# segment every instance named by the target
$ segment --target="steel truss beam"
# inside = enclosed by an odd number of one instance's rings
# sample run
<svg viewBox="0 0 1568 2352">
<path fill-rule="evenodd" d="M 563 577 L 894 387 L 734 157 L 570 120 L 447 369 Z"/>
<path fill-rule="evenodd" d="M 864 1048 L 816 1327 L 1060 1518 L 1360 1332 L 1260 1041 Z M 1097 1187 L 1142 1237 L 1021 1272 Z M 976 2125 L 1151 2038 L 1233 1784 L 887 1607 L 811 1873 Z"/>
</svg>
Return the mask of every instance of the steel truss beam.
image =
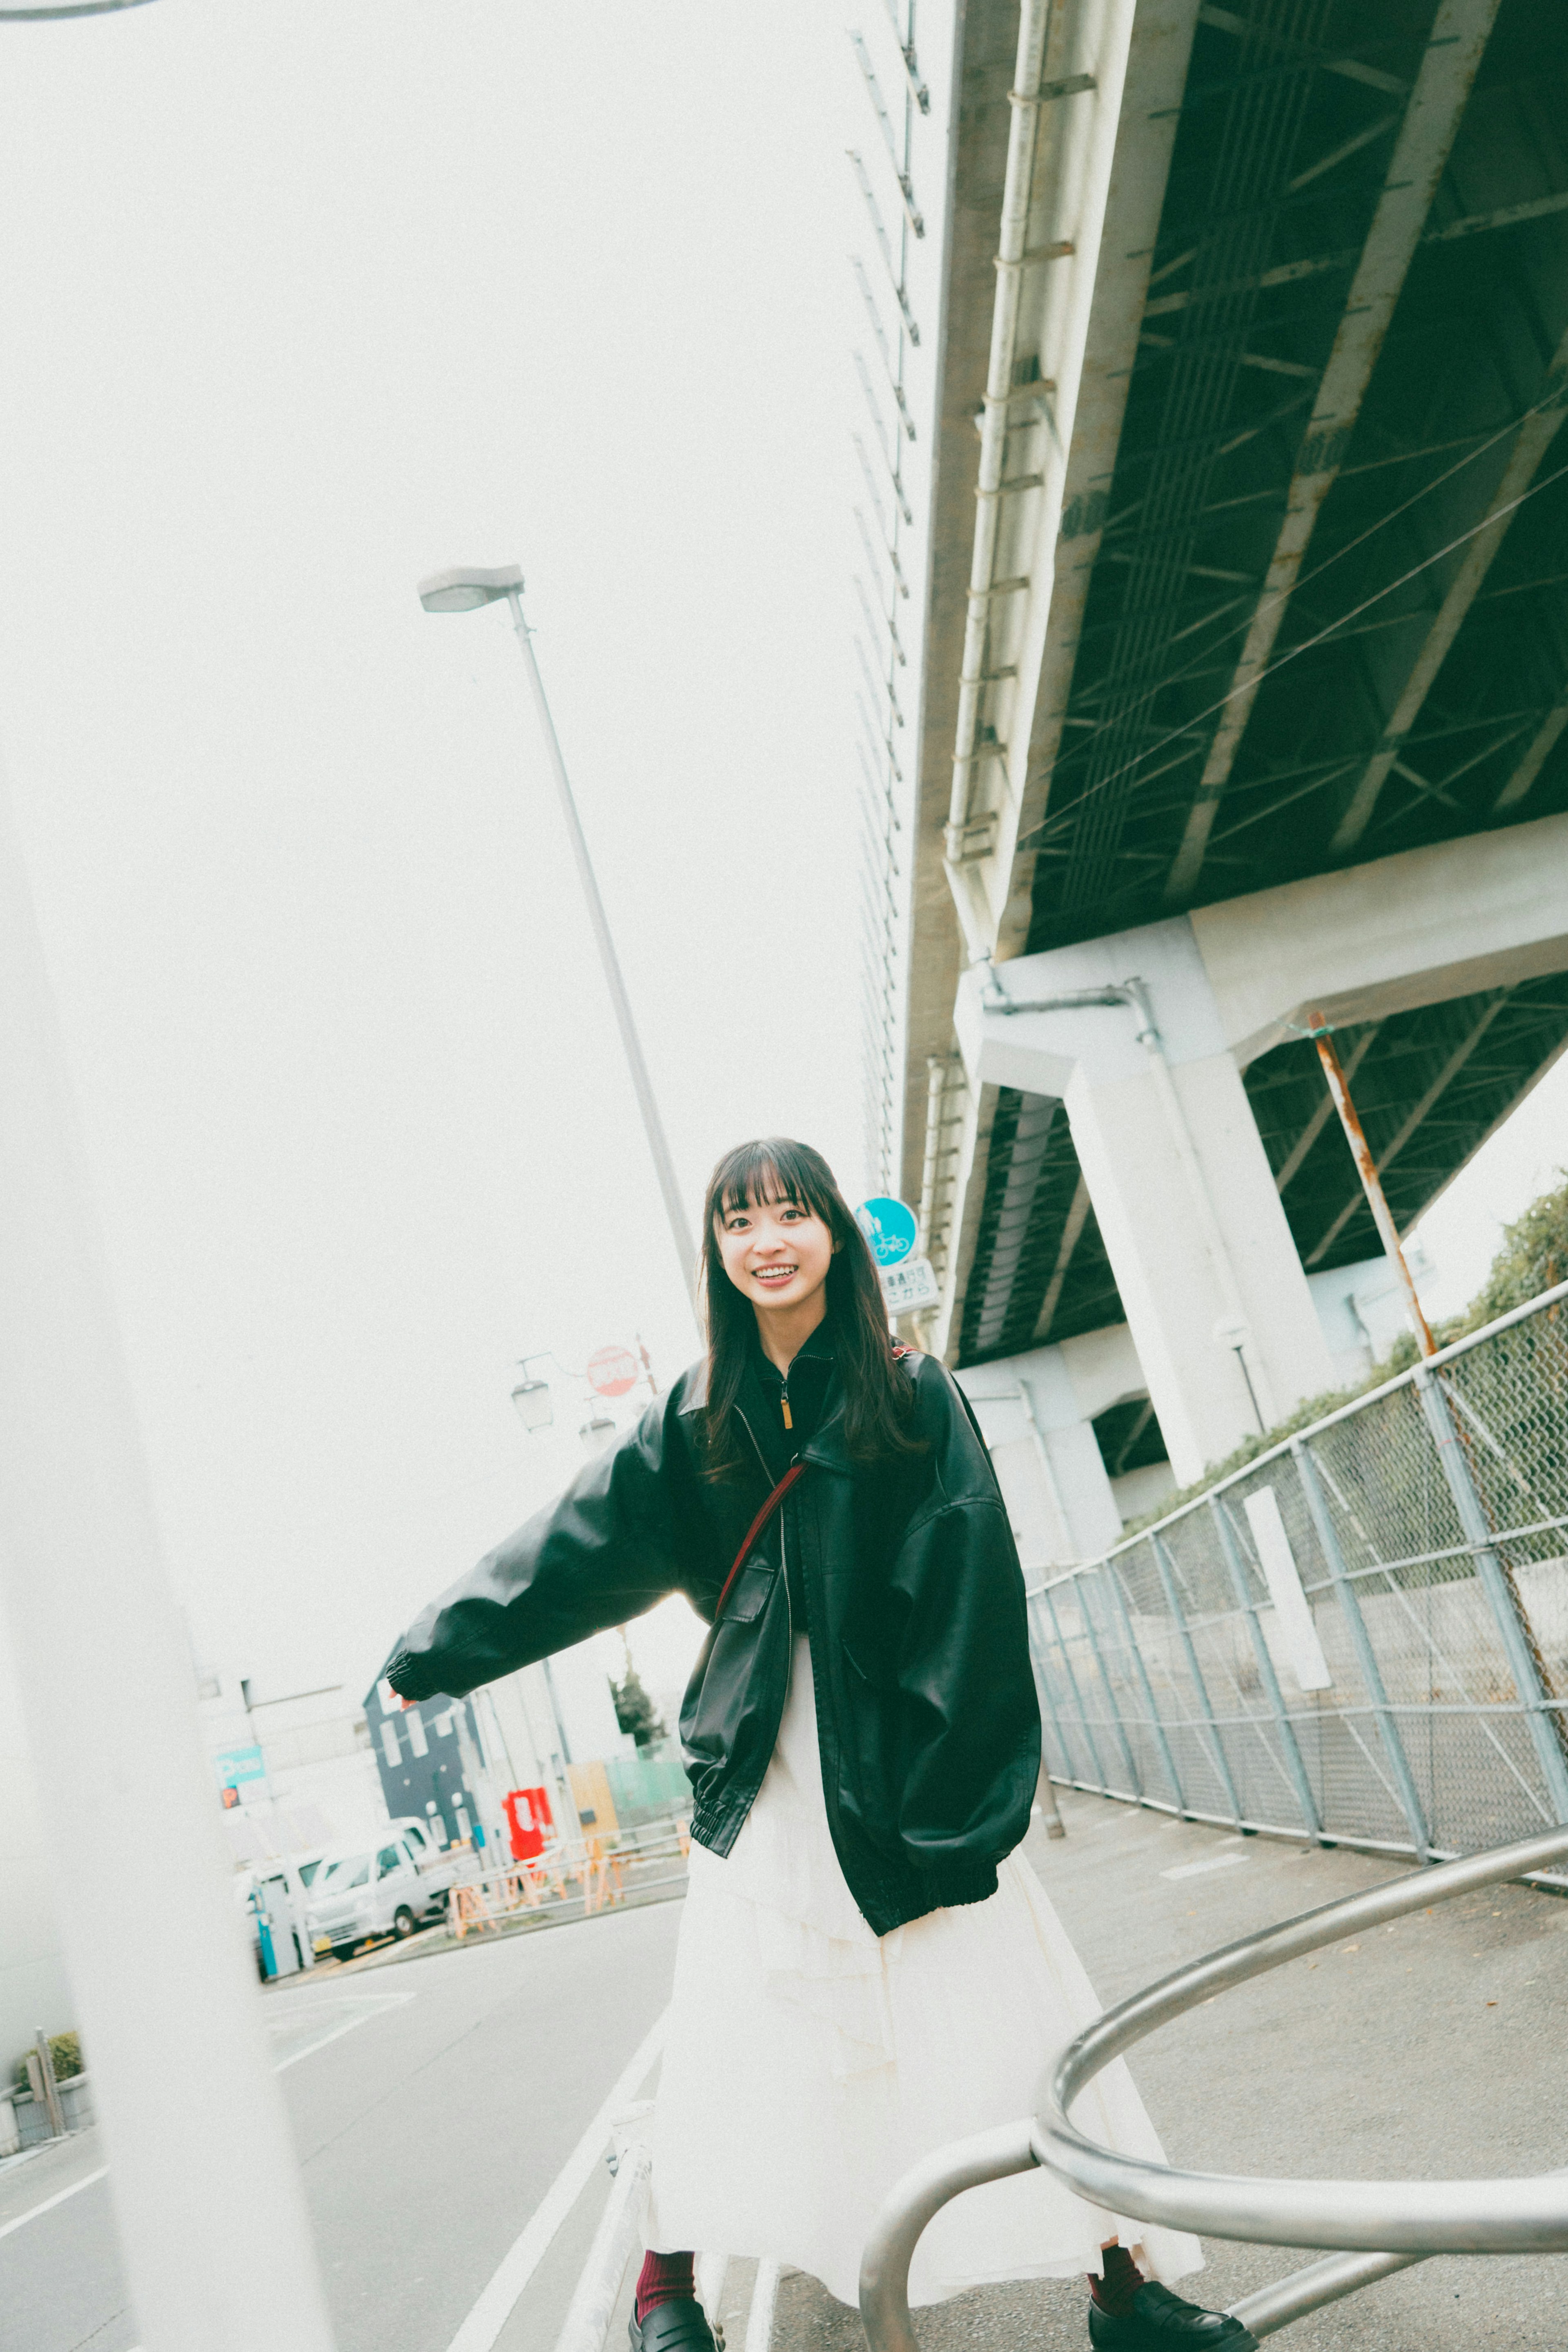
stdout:
<svg viewBox="0 0 1568 2352">
<path fill-rule="evenodd" d="M 1472 539 L 1414 660 L 1377 749 L 1370 759 L 1330 844 L 1335 856 L 1354 849 L 1367 828 L 1387 774 L 1398 763 L 1405 743 L 1465 618 L 1477 597 L 1521 502 L 1529 490 L 1563 421 L 1564 376 L 1568 372 L 1568 334 L 1563 335 L 1548 371 L 1548 399 L 1523 421 L 1491 507 L 1494 519 Z"/>
<path fill-rule="evenodd" d="M 1385 184 L 1350 287 L 1343 315 L 1308 425 L 1263 590 L 1166 886 L 1167 900 L 1189 898 L 1201 870 L 1218 810 L 1316 523 L 1339 470 L 1457 132 L 1500 0 L 1441 0 L 1394 151 Z"/>
</svg>

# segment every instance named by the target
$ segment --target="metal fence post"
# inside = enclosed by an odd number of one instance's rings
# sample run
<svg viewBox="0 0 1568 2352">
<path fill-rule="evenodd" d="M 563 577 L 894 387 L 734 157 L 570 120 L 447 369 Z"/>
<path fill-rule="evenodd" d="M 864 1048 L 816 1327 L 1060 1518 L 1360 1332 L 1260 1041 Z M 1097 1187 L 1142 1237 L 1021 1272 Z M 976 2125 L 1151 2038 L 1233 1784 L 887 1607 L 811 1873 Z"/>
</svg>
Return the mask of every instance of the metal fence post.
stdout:
<svg viewBox="0 0 1568 2352">
<path fill-rule="evenodd" d="M 1044 1594 L 1038 1592 L 1026 1595 L 1026 1610 L 1029 1613 L 1031 1633 L 1030 1648 L 1038 1694 L 1048 1716 L 1066 1768 L 1069 1780 L 1072 1779 L 1072 1759 L 1057 1709 L 1048 1676 L 1043 1637 L 1037 1651 L 1033 1634 L 1039 1624 L 1038 1603 Z"/>
<path fill-rule="evenodd" d="M 1041 1595 L 1046 1603 L 1071 1689 L 1079 1712 L 1079 1718 L 1102 1793 L 1111 1794 L 1110 1785 L 1099 1756 L 1097 1746 L 1061 1630 L 1053 1598 L 1050 1589 L 1046 1587 Z"/>
<path fill-rule="evenodd" d="M 30 2077 L 36 2076 L 33 2085 L 37 2098 L 45 2106 L 52 2137 L 63 2137 L 66 2134 L 66 2124 L 48 2037 L 41 2027 L 35 2031 L 34 2052 L 30 2057 L 27 2070 Z"/>
<path fill-rule="evenodd" d="M 1124 1639 L 1136 1673 L 1142 1695 L 1148 1710 L 1151 1727 L 1169 1780 L 1178 1811 L 1186 1818 L 1188 1811 L 1173 1752 L 1169 1746 L 1163 1722 L 1159 1715 L 1146 1666 L 1136 1640 L 1117 1570 L 1112 1561 L 1106 1560 L 1105 1570 L 1119 1615 Z"/>
<path fill-rule="evenodd" d="M 1166 1600 L 1181 1639 L 1188 1669 L 1198 1700 L 1202 1721 L 1209 1735 L 1218 1774 L 1229 1802 L 1237 1829 L 1241 1826 L 1241 1806 L 1192 1637 L 1177 1595 L 1173 1570 L 1166 1547 L 1156 1534 L 1151 1540 Z"/>
<path fill-rule="evenodd" d="M 1527 1722 L 1555 1819 L 1568 1822 L 1568 1764 L 1548 1714 L 1551 1702 L 1534 1651 L 1525 1631 L 1512 1581 L 1496 1549 L 1488 1519 L 1440 1381 L 1422 1364 L 1415 1371 L 1417 1392 L 1466 1539 L 1472 1551 L 1478 1578 L 1490 1607 Z"/>
<path fill-rule="evenodd" d="M 1134 1794 L 1141 1801 L 1144 1795 L 1142 1780 L 1127 1736 L 1115 1690 L 1098 1638 L 1082 1580 L 1079 1578 L 1080 1604 L 1088 1640 L 1102 1680 L 1106 1691 L 1113 1721 Z"/>
<path fill-rule="evenodd" d="M 1329 1511 L 1311 1448 L 1299 1437 L 1290 1441 L 1306 1501 L 1376 1717 L 1381 1738 L 1418 1859 L 1430 1859 L 1432 1848 L 1427 1822 L 1377 1661 Z"/>
<path fill-rule="evenodd" d="M 1217 1496 L 1209 1496 L 1209 1505 L 1239 1603 L 1245 1616 L 1260 1675 L 1275 1718 L 1287 1770 L 1308 1832 L 1322 1843 L 1322 1822 L 1304 1763 L 1287 1711 L 1256 1605 L 1248 1585 L 1244 1564 L 1228 1513 Z"/>
</svg>

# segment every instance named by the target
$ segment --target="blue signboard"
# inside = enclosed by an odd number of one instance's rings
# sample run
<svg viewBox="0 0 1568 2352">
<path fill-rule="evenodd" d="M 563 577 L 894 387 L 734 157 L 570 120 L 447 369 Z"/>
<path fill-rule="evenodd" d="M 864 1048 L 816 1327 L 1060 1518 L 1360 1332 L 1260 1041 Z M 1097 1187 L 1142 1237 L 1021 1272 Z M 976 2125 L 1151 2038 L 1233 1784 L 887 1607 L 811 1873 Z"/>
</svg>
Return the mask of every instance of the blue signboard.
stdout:
<svg viewBox="0 0 1568 2352">
<path fill-rule="evenodd" d="M 261 1748 L 256 1744 L 216 1751 L 213 1759 L 220 1787 L 236 1787 L 242 1783 L 265 1777 L 265 1768 Z"/>
<path fill-rule="evenodd" d="M 862 1203 L 856 1215 L 879 1266 L 883 1268 L 901 1264 L 915 1249 L 918 1229 L 916 1215 L 901 1200 L 884 1196 L 874 1196 Z"/>
</svg>

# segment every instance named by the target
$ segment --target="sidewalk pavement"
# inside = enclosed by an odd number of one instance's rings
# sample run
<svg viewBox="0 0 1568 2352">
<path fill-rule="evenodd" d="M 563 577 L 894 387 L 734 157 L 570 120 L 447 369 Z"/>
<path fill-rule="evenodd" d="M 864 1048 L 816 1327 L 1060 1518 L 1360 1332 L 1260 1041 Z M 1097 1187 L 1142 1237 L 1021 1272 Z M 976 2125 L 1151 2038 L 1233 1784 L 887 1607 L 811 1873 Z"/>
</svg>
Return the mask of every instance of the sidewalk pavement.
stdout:
<svg viewBox="0 0 1568 2352">
<path fill-rule="evenodd" d="M 1438 1906 L 1221 1995 L 1134 2050 L 1129 2063 L 1172 2161 L 1203 2169 L 1303 2177 L 1381 2178 L 1529 2174 L 1568 2166 L 1568 1900 L 1511 1885 Z M 1071 1791 L 1058 1791 L 1068 1838 L 1049 1843 L 1037 1823 L 1026 1848 L 1106 2005 L 1236 1937 L 1396 1874 L 1392 1860 L 1233 1834 Z M 1435 2259 L 1281 2331 L 1293 2352 L 1465 2352 L 1493 2347 L 1554 2352 L 1568 2345 L 1568 2257 Z M 914 2315 L 922 2352 L 1082 2352 L 1086 2289 L 1054 2281 L 978 2290 Z M 859 2316 L 798 2271 L 781 2281 L 772 2352 L 864 2352 Z M 1216 2308 L 1312 2259 L 1310 2253 L 1207 2241 L 1207 2268 L 1178 2290 Z"/>
</svg>

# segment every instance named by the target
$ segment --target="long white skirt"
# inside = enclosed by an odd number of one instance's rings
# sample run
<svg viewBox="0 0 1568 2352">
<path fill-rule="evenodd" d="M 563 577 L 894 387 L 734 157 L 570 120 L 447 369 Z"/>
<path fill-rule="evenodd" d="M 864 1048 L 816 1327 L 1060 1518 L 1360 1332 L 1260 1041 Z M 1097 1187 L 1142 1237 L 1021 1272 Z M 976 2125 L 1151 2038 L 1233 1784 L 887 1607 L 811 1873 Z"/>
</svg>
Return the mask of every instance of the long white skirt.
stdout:
<svg viewBox="0 0 1568 2352">
<path fill-rule="evenodd" d="M 862 2250 L 881 2201 L 907 2168 L 943 2144 L 1025 2115 L 1060 2048 L 1101 2011 L 1086 1974 L 1030 1864 L 1017 1854 L 1000 1865 L 998 1892 L 984 1903 L 937 1911 L 878 1938 L 854 1906 L 832 1848 L 822 1790 L 809 1648 L 800 1637 L 776 1751 L 756 1802 L 727 1859 L 694 1844 L 653 2127 L 647 2245 L 778 2260 L 813 2274 L 842 2303 L 856 2304 Z M 928 2305 L 980 2284 L 1098 2272 L 1103 2242 L 1118 2235 L 1149 2273 L 1169 2283 L 1203 2266 L 1196 2238 L 1119 2218 L 1081 2200 L 1044 2170 L 1037 2170 L 969 2191 L 948 2204 L 923 2235 L 912 2267 L 911 2302 Z M 1121 2152 L 1163 2161 L 1159 2142 L 1123 2061 L 1114 2062 L 1082 2095 L 1073 2117 L 1089 2135 Z"/>
</svg>

